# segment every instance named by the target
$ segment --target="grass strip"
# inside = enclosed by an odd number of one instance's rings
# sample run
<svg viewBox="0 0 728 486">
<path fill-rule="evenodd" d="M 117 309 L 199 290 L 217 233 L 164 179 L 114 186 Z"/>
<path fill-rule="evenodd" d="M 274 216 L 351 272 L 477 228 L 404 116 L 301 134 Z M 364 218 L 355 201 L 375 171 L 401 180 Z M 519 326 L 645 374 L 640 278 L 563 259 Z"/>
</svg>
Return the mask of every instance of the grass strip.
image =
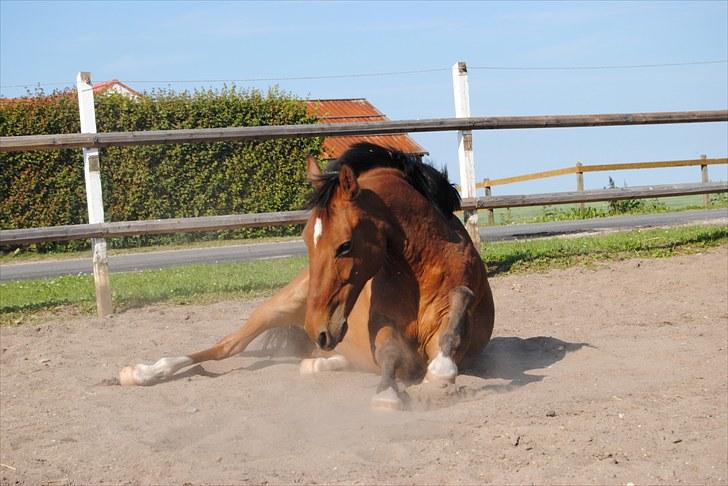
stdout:
<svg viewBox="0 0 728 486">
<path fill-rule="evenodd" d="M 225 263 L 212 265 L 200 264 L 155 270 L 117 273 L 111 275 L 112 297 L 116 311 L 160 302 L 183 303 L 199 303 L 237 297 L 248 298 L 271 294 L 275 290 L 287 284 L 306 264 L 307 258 L 297 257 L 237 263 Z M 93 277 L 89 275 L 73 275 L 45 279 L 27 280 L 0 283 L 0 324 L 14 322 L 28 314 L 57 307 L 73 306 L 82 312 L 93 312 L 95 305 L 95 294 Z"/>
<path fill-rule="evenodd" d="M 579 264 L 588 264 L 600 261 L 619 260 L 627 258 L 657 258 L 698 252 L 706 248 L 728 243 L 728 226 L 704 226 L 700 225 L 661 229 L 636 230 L 588 236 L 500 242 L 482 245 L 481 256 L 486 263 L 491 274 L 499 274 L 511 272 L 544 271 L 553 268 L 563 268 Z"/>
<path fill-rule="evenodd" d="M 574 265 L 636 257 L 651 258 L 698 252 L 710 247 L 728 243 L 728 226 L 686 226 L 666 229 L 637 230 L 592 236 L 515 241 L 483 244 L 481 254 L 492 275 L 513 272 L 540 271 Z M 216 264 L 200 264 L 156 270 L 112 274 L 113 301 L 117 311 L 159 302 L 184 303 L 202 303 L 231 298 L 249 298 L 268 294 L 288 283 L 306 264 L 307 258 L 298 257 L 248 262 Z M 0 283 L 0 324 L 17 323 L 41 311 L 72 307 L 76 311 L 92 313 L 95 305 L 93 278 L 89 276 L 64 276 L 54 278 Z"/>
<path fill-rule="evenodd" d="M 622 215 L 638 215 L 713 209 L 728 208 L 728 194 L 714 194 L 709 196 L 710 203 L 706 208 L 702 195 L 678 196 L 653 199 L 645 199 L 621 201 L 585 203 L 583 210 L 579 204 L 564 204 L 545 206 L 537 206 L 506 208 L 498 208 L 494 210 L 495 225 L 501 225 L 589 219 Z M 481 226 L 487 226 L 488 216 L 486 210 L 479 210 L 479 222 Z"/>
</svg>

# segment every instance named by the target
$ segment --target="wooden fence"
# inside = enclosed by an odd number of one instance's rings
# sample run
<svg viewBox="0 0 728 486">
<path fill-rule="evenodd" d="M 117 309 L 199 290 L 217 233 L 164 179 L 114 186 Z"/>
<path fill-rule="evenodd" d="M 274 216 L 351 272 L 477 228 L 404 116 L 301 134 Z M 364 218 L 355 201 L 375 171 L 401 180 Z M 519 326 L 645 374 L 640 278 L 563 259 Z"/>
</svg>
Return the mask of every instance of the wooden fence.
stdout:
<svg viewBox="0 0 728 486">
<path fill-rule="evenodd" d="M 685 123 L 728 122 L 728 110 L 712 110 L 707 111 L 663 112 L 571 115 L 477 117 L 347 123 L 195 129 L 165 130 L 138 132 L 113 132 L 0 137 L 0 152 L 81 148 L 100 148 L 114 146 L 161 144 L 200 143 L 306 137 L 385 134 L 412 132 L 557 128 L 639 125 Z"/>
<path fill-rule="evenodd" d="M 105 238 L 190 232 L 200 232 L 254 227 L 302 224 L 307 221 L 309 212 L 304 210 L 275 212 L 235 215 L 212 216 L 155 220 L 84 224 L 0 231 L 0 245 L 26 245 L 36 243 L 86 239 L 93 238 L 98 239 Z M 728 192 L 728 183 L 724 182 L 664 185 L 570 192 L 464 198 L 461 205 L 464 210 L 488 209 L 558 204 L 676 196 Z"/>
<path fill-rule="evenodd" d="M 514 176 L 495 179 L 486 179 L 476 184 L 477 189 L 484 189 L 486 197 L 492 196 L 492 187 L 497 186 L 571 174 L 576 174 L 576 193 L 584 192 L 583 174 L 588 172 L 664 168 L 694 166 L 700 166 L 701 172 L 701 180 L 703 184 L 709 183 L 708 165 L 728 164 L 728 158 L 708 158 L 704 154 L 698 159 L 688 159 L 665 161 L 658 161 L 587 165 L 577 162 L 575 166 Z M 493 210 L 493 206 L 482 206 L 488 208 L 488 224 L 495 225 Z M 584 208 L 584 202 L 591 202 L 596 200 L 591 199 L 587 201 L 568 201 L 572 202 L 579 202 L 580 207 Z M 709 206 L 709 193 L 705 193 L 704 205 Z M 553 204 L 567 202 L 557 197 L 555 202 L 544 203 Z M 636 195 L 632 198 L 647 197 L 657 197 L 655 196 L 640 196 Z"/>
<path fill-rule="evenodd" d="M 728 110 L 640 113 L 540 116 L 472 117 L 470 113 L 466 63 L 458 62 L 452 68 L 457 118 L 353 123 L 219 128 L 205 129 L 96 133 L 90 73 L 78 73 L 77 88 L 83 133 L 0 137 L 0 152 L 71 149 L 83 148 L 83 156 L 90 224 L 0 231 L 0 245 L 92 238 L 94 271 L 98 313 L 102 316 L 112 313 L 111 295 L 106 258 L 106 237 L 214 230 L 254 226 L 295 224 L 305 221 L 307 213 L 303 211 L 145 221 L 104 223 L 101 194 L 99 147 L 157 144 L 202 143 L 280 138 L 383 134 L 410 132 L 458 131 L 458 149 L 466 229 L 475 243 L 479 246 L 478 218 L 477 209 L 600 200 L 607 200 L 718 192 L 728 192 L 728 184 L 719 183 L 693 184 L 622 189 L 617 191 L 591 191 L 520 196 L 475 197 L 474 163 L 472 153 L 472 130 L 486 130 L 581 127 L 716 122 L 728 122 Z"/>
</svg>

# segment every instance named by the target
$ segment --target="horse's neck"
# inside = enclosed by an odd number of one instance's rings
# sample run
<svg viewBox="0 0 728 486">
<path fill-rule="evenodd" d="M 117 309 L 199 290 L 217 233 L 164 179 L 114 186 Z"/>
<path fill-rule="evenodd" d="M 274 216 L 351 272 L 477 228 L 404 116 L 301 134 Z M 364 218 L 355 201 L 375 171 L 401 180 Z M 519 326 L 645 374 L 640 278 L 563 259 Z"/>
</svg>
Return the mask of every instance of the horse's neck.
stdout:
<svg viewBox="0 0 728 486">
<path fill-rule="evenodd" d="M 448 256 L 449 251 L 442 251 L 447 247 L 459 243 L 459 235 L 454 235 L 452 227 L 445 219 L 441 212 L 437 209 L 409 184 L 403 181 L 389 184 L 379 194 L 390 209 L 395 229 L 389 237 L 392 244 L 388 254 L 393 261 L 395 267 L 402 266 L 409 268 L 416 279 L 420 282 L 428 274 L 432 274 L 434 268 L 447 269 L 452 263 Z"/>
</svg>

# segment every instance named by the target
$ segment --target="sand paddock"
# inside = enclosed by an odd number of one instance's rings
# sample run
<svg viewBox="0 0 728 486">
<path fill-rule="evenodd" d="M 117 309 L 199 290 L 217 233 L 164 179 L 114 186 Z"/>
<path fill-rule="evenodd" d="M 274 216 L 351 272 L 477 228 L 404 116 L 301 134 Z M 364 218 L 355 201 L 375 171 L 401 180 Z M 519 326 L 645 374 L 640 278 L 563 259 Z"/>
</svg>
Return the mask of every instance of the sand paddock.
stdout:
<svg viewBox="0 0 728 486">
<path fill-rule="evenodd" d="M 320 483 L 474 484 L 479 483 L 596 484 L 728 484 L 728 247 L 696 255 L 627 261 L 491 279 L 496 305 L 495 337 L 476 367 L 458 377 L 457 386 L 439 390 L 411 387 L 412 411 L 388 413 L 370 411 L 369 402 L 378 381 L 377 375 L 348 371 L 300 377 L 296 359 L 242 356 L 197 367 L 168 383 L 142 388 L 99 385 L 128 363 L 187 353 L 210 344 L 239 325 L 259 301 L 229 301 L 211 305 L 159 305 L 130 310 L 107 319 L 70 315 L 49 316 L 43 323 L 0 328 L 0 481 L 4 484 L 172 483 L 279 484 Z"/>
</svg>

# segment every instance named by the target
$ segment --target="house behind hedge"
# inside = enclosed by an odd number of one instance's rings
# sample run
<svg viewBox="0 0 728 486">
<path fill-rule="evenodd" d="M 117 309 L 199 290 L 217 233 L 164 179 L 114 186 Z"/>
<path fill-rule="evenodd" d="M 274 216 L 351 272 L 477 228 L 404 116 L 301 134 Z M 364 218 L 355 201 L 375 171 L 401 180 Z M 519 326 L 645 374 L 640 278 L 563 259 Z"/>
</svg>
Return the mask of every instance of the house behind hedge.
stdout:
<svg viewBox="0 0 728 486">
<path fill-rule="evenodd" d="M 370 122 L 389 120 L 386 116 L 365 99 L 321 99 L 321 100 L 307 100 L 307 109 L 309 113 L 317 118 L 319 122 L 328 124 L 339 123 Z M 356 143 L 369 142 L 391 149 L 421 157 L 430 154 L 407 134 L 396 134 L 328 137 L 324 139 L 322 156 L 328 160 L 338 158 L 347 148 Z"/>
</svg>

